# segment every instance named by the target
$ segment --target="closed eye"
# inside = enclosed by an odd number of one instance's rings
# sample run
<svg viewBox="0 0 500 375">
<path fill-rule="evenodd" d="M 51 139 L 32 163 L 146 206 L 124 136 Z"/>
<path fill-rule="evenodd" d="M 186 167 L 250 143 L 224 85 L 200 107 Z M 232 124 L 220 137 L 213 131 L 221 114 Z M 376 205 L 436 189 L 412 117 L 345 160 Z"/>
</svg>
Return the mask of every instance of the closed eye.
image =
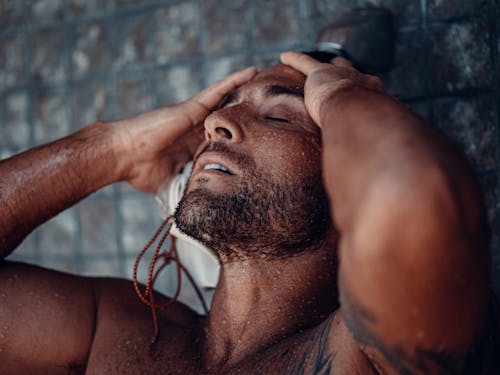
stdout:
<svg viewBox="0 0 500 375">
<path fill-rule="evenodd" d="M 289 123 L 289 120 L 288 120 L 284 118 L 275 117 L 271 116 L 266 116 L 265 119 L 267 120 L 279 122 L 285 123 Z"/>
<path fill-rule="evenodd" d="M 233 91 L 226 95 L 225 97 L 220 104 L 219 103 L 218 109 L 221 109 L 237 101 L 237 94 Z"/>
</svg>

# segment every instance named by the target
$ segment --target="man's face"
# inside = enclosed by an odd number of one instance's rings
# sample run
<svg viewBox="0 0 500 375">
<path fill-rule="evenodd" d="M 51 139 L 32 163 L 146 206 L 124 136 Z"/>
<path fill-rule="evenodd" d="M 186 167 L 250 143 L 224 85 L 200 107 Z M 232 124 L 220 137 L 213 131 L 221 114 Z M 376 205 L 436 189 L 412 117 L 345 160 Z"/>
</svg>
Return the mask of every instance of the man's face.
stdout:
<svg viewBox="0 0 500 375">
<path fill-rule="evenodd" d="M 205 120 L 206 142 L 200 147 L 186 191 L 176 213 L 176 222 L 182 230 L 217 251 L 223 260 L 230 260 L 236 257 L 245 257 L 273 255 L 284 256 L 317 246 L 323 238 L 329 223 L 328 205 L 322 184 L 320 163 L 321 149 L 320 131 L 310 118 L 304 105 L 303 96 L 304 76 L 292 69 L 283 65 L 277 65 L 261 72 L 251 81 L 228 95 L 219 108 Z"/>
</svg>

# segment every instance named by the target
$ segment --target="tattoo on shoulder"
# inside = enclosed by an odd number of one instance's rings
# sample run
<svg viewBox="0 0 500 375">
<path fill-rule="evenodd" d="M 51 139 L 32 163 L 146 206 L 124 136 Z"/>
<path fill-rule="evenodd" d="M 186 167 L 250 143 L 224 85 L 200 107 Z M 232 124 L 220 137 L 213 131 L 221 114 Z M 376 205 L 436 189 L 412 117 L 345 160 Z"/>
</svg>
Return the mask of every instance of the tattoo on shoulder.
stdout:
<svg viewBox="0 0 500 375">
<path fill-rule="evenodd" d="M 410 353 L 399 346 L 394 346 L 384 342 L 383 338 L 377 336 L 370 327 L 377 322 L 377 318 L 369 309 L 350 298 L 344 290 L 341 297 L 341 303 L 344 321 L 356 340 L 362 347 L 373 348 L 379 352 L 385 359 L 399 374 L 404 375 L 436 374 L 445 375 L 455 375 L 462 374 L 465 360 L 462 356 L 447 352 L 440 348 L 428 348 L 416 347 L 413 353 Z M 377 363 L 374 363 L 375 367 L 379 367 Z"/>
<path fill-rule="evenodd" d="M 319 327 L 308 335 L 307 342 L 301 351 L 294 356 L 295 358 L 290 365 L 284 369 L 283 374 L 295 374 L 300 375 L 304 374 L 325 375 L 331 374 L 333 363 L 335 359 L 336 353 L 328 350 L 328 337 L 333 320 L 333 315 Z"/>
</svg>

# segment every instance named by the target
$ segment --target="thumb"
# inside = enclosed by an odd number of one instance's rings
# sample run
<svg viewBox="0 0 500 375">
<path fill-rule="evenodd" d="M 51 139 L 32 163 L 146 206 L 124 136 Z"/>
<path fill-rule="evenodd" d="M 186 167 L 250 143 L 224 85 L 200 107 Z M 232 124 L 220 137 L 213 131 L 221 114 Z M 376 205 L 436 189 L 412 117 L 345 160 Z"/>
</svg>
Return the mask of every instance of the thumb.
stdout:
<svg viewBox="0 0 500 375">
<path fill-rule="evenodd" d="M 216 82 L 205 89 L 185 102 L 182 106 L 186 106 L 187 111 L 185 112 L 189 117 L 191 121 L 191 125 L 194 126 L 202 122 L 205 118 L 220 102 L 229 92 L 246 83 L 254 77 L 257 72 L 256 67 L 250 67 L 234 73 L 223 79 Z"/>
</svg>

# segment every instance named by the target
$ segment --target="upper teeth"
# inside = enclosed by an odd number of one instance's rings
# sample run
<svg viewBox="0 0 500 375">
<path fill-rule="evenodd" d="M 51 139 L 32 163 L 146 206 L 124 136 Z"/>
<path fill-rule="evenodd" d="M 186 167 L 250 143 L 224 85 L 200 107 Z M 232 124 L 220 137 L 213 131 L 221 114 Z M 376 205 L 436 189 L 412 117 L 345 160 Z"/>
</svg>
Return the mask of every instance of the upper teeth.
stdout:
<svg viewBox="0 0 500 375">
<path fill-rule="evenodd" d="M 213 170 L 211 169 L 219 170 L 225 172 L 229 172 L 228 169 L 223 166 L 219 164 L 214 163 L 210 163 L 210 164 L 205 165 L 203 169 L 206 170 Z"/>
</svg>

